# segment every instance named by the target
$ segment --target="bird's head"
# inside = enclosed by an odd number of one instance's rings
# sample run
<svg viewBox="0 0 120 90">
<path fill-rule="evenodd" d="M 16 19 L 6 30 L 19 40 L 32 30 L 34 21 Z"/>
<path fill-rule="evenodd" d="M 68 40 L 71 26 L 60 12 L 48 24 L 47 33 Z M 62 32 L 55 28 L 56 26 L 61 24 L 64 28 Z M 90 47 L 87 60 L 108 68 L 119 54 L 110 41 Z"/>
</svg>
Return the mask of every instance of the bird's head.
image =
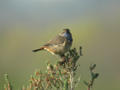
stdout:
<svg viewBox="0 0 120 90">
<path fill-rule="evenodd" d="M 72 36 L 69 29 L 63 29 L 63 32 L 60 34 L 65 37 L 69 40 L 72 41 Z"/>
<path fill-rule="evenodd" d="M 70 33 L 70 30 L 68 29 L 63 29 L 63 33 Z"/>
<path fill-rule="evenodd" d="M 63 36 L 66 34 L 70 34 L 70 30 L 66 28 L 67 29 L 63 29 L 63 32 L 60 34 Z"/>
</svg>

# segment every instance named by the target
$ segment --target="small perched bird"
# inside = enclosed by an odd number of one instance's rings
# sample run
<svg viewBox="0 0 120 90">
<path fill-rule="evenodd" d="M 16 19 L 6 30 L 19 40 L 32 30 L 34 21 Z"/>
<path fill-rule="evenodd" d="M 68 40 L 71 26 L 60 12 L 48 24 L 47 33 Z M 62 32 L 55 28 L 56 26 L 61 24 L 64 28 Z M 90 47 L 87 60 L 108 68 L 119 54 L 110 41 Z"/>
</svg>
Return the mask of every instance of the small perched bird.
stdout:
<svg viewBox="0 0 120 90">
<path fill-rule="evenodd" d="M 71 34 L 69 29 L 63 29 L 63 32 L 57 35 L 56 37 L 49 41 L 44 45 L 38 49 L 33 50 L 33 52 L 41 51 L 42 50 L 46 50 L 53 54 L 59 55 L 60 57 L 64 57 L 64 54 L 69 50 L 72 45 L 73 39 L 72 38 L 72 34 Z"/>
</svg>

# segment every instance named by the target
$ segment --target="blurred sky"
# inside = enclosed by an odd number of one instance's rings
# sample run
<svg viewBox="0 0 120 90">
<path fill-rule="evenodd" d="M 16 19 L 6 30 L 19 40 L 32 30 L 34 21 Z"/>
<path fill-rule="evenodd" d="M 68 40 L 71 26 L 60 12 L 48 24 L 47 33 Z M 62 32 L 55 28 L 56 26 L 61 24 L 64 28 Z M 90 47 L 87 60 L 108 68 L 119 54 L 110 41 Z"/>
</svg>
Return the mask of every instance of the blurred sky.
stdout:
<svg viewBox="0 0 120 90">
<path fill-rule="evenodd" d="M 74 21 L 72 20 L 77 20 L 89 18 L 104 19 L 102 20 L 108 19 L 106 20 L 111 20 L 111 22 L 113 22 L 113 18 L 115 19 L 119 19 L 116 17 L 120 16 L 120 1 L 118 0 L 0 0 L 0 26 L 3 27 L 10 27 L 14 26 L 15 27 L 16 25 L 28 27 L 38 27 L 43 28 L 49 25 L 56 23 L 65 23 L 63 24 L 69 23 Z"/>
<path fill-rule="evenodd" d="M 32 49 L 38 48 L 51 38 L 55 36 L 57 33 L 61 32 L 63 28 L 70 28 L 74 38 L 73 47 L 79 47 L 79 45 L 83 45 L 83 51 L 84 55 L 80 61 L 81 66 L 80 70 L 80 74 L 83 74 L 81 79 L 87 79 L 88 75 L 88 69 L 89 64 L 94 63 L 98 64 L 97 71 L 100 72 L 100 76 L 96 82 L 94 90 L 120 90 L 120 62 L 119 54 L 120 56 L 120 40 L 119 42 L 120 36 L 120 0 L 0 0 L 0 90 L 2 90 L 4 81 L 3 76 L 6 73 L 8 73 L 12 82 L 13 82 L 17 89 L 21 87 L 28 80 L 30 75 L 34 72 L 35 69 L 45 69 L 46 62 L 49 61 L 55 63 L 55 60 L 59 58 L 57 56 L 53 56 L 47 52 L 32 53 Z M 81 90 L 85 89 L 84 84 Z"/>
</svg>

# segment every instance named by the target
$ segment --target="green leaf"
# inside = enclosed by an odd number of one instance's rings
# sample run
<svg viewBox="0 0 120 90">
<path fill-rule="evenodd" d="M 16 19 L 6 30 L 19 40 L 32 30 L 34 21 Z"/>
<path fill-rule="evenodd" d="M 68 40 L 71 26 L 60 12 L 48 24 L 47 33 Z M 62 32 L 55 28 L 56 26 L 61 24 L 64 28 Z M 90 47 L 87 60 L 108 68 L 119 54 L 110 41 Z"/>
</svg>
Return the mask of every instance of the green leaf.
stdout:
<svg viewBox="0 0 120 90">
<path fill-rule="evenodd" d="M 85 81 L 84 82 L 84 83 L 87 87 L 89 84 L 89 83 Z"/>
<path fill-rule="evenodd" d="M 97 64 L 94 64 L 90 66 L 90 69 L 91 71 L 95 69 L 96 65 Z"/>
<path fill-rule="evenodd" d="M 94 75 L 94 79 L 96 79 L 99 75 L 99 73 L 95 73 Z"/>
<path fill-rule="evenodd" d="M 64 82 L 64 90 L 68 90 L 68 81 L 66 79 Z"/>
</svg>

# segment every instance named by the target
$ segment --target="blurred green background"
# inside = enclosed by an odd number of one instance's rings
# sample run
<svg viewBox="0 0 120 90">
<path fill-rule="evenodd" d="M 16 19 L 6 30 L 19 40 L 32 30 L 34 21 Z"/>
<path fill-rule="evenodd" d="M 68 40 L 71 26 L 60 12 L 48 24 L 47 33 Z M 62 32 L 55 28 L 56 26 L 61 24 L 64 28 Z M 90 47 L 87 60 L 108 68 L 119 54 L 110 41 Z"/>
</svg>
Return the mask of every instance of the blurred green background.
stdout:
<svg viewBox="0 0 120 90">
<path fill-rule="evenodd" d="M 48 41 L 48 40 L 56 35 L 61 32 L 63 28 L 70 28 L 73 35 L 74 42 L 72 47 L 80 48 L 78 47 L 83 45 L 83 55 L 80 59 L 79 63 L 81 64 L 80 69 L 77 74 L 81 76 L 80 85 L 77 90 L 86 90 L 86 88 L 82 81 L 89 79 L 89 75 L 88 68 L 90 64 L 96 63 L 97 65 L 96 71 L 100 73 L 100 77 L 96 80 L 94 85 L 93 90 L 120 90 L 120 56 L 119 58 L 120 52 L 120 13 L 120 0 L 0 0 L 0 90 L 3 90 L 4 84 L 5 83 L 4 76 L 5 73 L 8 73 L 10 81 L 11 81 L 13 86 L 13 90 L 19 90 L 23 85 L 27 85 L 29 81 L 30 75 L 32 75 L 34 71 L 38 69 L 45 70 L 46 68 L 46 62 L 56 63 L 56 60 L 60 60 L 58 56 L 54 56 L 47 52 L 43 51 L 36 53 L 32 53 L 32 50 L 38 48 Z"/>
</svg>

